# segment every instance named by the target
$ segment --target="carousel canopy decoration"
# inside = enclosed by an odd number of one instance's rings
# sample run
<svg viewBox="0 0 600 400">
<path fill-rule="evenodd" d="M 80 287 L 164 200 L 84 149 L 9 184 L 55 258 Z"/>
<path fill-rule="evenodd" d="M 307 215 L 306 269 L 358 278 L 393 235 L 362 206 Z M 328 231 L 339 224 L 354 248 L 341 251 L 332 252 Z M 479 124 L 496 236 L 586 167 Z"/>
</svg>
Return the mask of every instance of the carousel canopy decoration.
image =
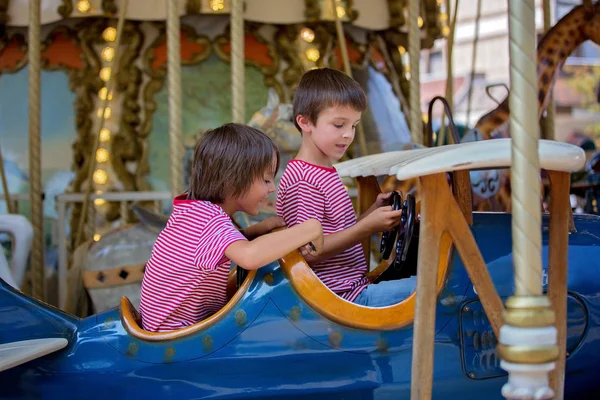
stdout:
<svg viewBox="0 0 600 400">
<path fill-rule="evenodd" d="M 274 24 L 290 24 L 336 20 L 328 0 L 245 0 L 244 20 L 251 22 Z M 408 14 L 407 7 L 408 0 L 336 0 L 336 11 L 341 20 L 367 30 L 381 30 L 395 28 L 405 32 Z M 108 16 L 115 16 L 122 0 L 48 0 L 42 2 L 41 25 L 53 23 L 65 18 Z M 166 2 L 162 0 L 129 0 L 125 16 L 128 20 L 151 21 L 166 20 L 167 15 Z M 231 10 L 231 0 L 178 0 L 181 15 L 192 14 L 229 14 Z M 0 22 L 10 26 L 27 26 L 29 0 L 0 0 Z M 427 36 L 438 36 L 442 30 L 438 23 L 442 0 L 422 0 L 421 5 L 422 16 L 419 21 Z"/>
</svg>

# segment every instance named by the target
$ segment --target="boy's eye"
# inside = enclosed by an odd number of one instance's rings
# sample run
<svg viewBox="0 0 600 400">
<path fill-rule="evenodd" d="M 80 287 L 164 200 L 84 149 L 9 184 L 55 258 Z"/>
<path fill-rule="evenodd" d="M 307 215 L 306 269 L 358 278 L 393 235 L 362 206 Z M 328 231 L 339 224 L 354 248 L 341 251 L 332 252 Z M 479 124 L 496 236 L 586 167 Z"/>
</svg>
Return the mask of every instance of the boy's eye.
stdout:
<svg viewBox="0 0 600 400">
<path fill-rule="evenodd" d="M 343 123 L 342 125 L 336 124 L 333 125 L 337 128 L 342 128 L 343 127 Z"/>
</svg>

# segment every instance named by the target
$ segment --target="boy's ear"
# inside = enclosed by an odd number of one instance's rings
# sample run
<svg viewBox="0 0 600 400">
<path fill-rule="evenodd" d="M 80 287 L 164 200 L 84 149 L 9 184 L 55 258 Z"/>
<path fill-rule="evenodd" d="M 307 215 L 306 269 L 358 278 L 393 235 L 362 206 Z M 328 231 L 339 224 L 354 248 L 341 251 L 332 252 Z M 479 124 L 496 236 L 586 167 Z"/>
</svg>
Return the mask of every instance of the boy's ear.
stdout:
<svg viewBox="0 0 600 400">
<path fill-rule="evenodd" d="M 307 116 L 301 115 L 301 114 L 296 116 L 296 121 L 298 125 L 303 133 L 310 133 L 311 131 L 312 124 Z"/>
</svg>

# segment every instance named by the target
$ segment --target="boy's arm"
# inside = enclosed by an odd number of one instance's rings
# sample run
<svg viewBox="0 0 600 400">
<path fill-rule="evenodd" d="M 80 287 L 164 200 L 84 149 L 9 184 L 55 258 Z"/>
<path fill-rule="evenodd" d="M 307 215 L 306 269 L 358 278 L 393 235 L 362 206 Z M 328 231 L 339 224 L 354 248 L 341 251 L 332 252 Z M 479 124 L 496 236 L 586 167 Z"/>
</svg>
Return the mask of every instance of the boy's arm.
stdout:
<svg viewBox="0 0 600 400">
<path fill-rule="evenodd" d="M 311 219 L 305 222 L 288 229 L 263 235 L 251 241 L 246 241 L 242 240 L 231 243 L 225 250 L 225 256 L 238 265 L 245 269 L 251 270 L 259 268 L 286 255 L 290 252 L 310 242 L 314 245 L 316 254 L 323 250 L 323 237 L 322 228 L 320 222 L 315 219 Z"/>
<path fill-rule="evenodd" d="M 305 255 L 305 259 L 309 264 L 325 260 L 341 253 L 350 247 L 358 243 L 364 238 L 369 236 L 374 232 L 370 232 L 365 224 L 360 221 L 352 226 L 342 231 L 331 234 L 324 235 L 323 242 L 323 249 L 321 253 L 317 255 Z"/>
<path fill-rule="evenodd" d="M 252 240 L 260 236 L 268 233 L 277 228 L 286 226 L 285 222 L 283 218 L 277 217 L 269 217 L 269 218 L 248 227 L 240 231 L 248 240 Z"/>
<path fill-rule="evenodd" d="M 384 206 L 382 207 L 376 207 L 369 215 L 362 219 L 352 226 L 342 231 L 331 234 L 325 236 L 323 250 L 320 254 L 314 255 L 306 255 L 305 260 L 310 263 L 320 261 L 336 255 L 367 237 L 375 233 L 390 230 L 399 224 L 402 211 L 398 210 L 394 211 L 391 206 Z"/>
</svg>

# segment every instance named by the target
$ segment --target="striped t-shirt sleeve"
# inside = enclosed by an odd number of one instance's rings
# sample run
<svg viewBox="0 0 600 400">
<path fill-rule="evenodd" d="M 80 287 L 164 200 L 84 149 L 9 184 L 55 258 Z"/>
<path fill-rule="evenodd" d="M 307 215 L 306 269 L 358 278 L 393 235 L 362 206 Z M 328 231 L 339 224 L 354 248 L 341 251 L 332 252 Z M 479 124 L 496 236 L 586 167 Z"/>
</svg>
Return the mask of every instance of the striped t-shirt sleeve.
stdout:
<svg viewBox="0 0 600 400">
<path fill-rule="evenodd" d="M 285 195 L 284 203 L 282 208 L 284 220 L 289 227 L 294 226 L 313 218 L 323 223 L 325 212 L 326 197 L 317 187 L 303 180 L 301 180 L 287 188 Z"/>
<path fill-rule="evenodd" d="M 213 270 L 220 265 L 228 246 L 235 241 L 243 240 L 247 240 L 234 226 L 229 218 L 225 215 L 217 215 L 208 221 L 204 233 L 200 239 L 197 249 L 197 253 L 195 259 L 195 263 L 199 268 L 207 270 Z"/>
</svg>

